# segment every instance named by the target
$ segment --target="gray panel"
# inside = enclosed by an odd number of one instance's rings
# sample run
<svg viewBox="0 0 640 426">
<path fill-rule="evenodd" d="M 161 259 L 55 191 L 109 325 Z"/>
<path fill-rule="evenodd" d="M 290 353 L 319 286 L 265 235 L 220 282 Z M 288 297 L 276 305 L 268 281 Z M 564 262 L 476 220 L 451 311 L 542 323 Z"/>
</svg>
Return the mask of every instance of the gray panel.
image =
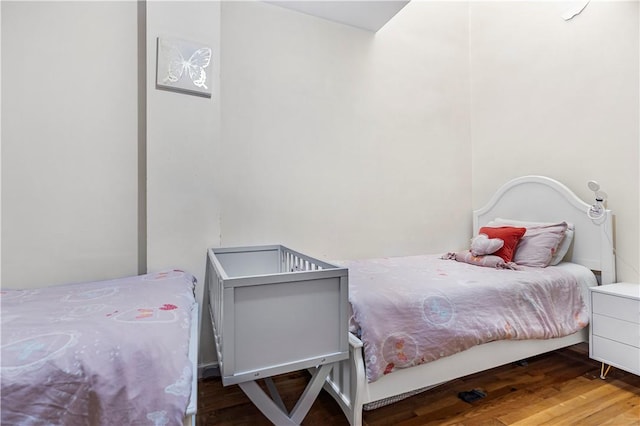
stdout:
<svg viewBox="0 0 640 426">
<path fill-rule="evenodd" d="M 258 275 L 273 274 L 280 272 L 279 253 L 277 249 L 240 252 L 217 253 L 216 256 L 229 278 Z"/>
<path fill-rule="evenodd" d="M 340 296 L 339 279 L 329 279 L 236 288 L 235 297 L 235 318 L 236 368 L 238 373 L 266 368 L 275 365 L 295 363 L 299 360 L 304 360 L 340 352 L 340 331 L 346 335 L 347 330 L 340 327 Z"/>
<path fill-rule="evenodd" d="M 329 363 L 348 358 L 348 271 L 281 246 L 258 246 L 209 249 L 205 292 L 212 298 L 209 304 L 222 376 L 224 385 L 239 383 Z"/>
</svg>

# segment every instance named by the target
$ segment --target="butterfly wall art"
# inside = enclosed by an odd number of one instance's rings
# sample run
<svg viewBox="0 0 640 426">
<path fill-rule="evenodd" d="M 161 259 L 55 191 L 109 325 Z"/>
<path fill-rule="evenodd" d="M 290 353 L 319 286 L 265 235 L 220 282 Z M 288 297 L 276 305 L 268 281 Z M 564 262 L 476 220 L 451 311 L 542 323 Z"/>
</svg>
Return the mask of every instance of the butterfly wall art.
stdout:
<svg viewBox="0 0 640 426">
<path fill-rule="evenodd" d="M 157 42 L 156 88 L 175 91 L 207 97 L 211 97 L 211 63 L 212 49 L 199 43 L 172 38 L 158 37 Z"/>
</svg>

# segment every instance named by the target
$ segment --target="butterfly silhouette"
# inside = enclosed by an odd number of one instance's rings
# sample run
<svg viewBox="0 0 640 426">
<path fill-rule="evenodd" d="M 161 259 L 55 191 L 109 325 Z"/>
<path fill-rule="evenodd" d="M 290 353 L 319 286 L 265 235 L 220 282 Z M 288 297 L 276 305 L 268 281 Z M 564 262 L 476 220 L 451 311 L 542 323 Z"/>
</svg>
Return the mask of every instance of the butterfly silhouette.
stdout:
<svg viewBox="0 0 640 426">
<path fill-rule="evenodd" d="M 198 49 L 186 60 L 180 50 L 174 45 L 165 46 L 168 50 L 168 56 L 167 75 L 162 82 L 175 83 L 182 79 L 183 75 L 187 74 L 195 86 L 207 89 L 206 82 L 207 76 L 205 70 L 209 65 L 211 60 L 212 52 L 211 48 L 205 47 Z"/>
</svg>

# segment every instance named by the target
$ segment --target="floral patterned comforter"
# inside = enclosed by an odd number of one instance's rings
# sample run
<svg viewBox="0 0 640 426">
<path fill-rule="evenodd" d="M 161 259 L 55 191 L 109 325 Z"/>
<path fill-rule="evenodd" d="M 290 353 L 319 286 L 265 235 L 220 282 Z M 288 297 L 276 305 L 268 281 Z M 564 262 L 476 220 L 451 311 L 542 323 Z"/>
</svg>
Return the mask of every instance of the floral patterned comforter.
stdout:
<svg viewBox="0 0 640 426">
<path fill-rule="evenodd" d="M 2 402 L 1 425 L 178 425 L 182 423 L 191 392 L 192 368 L 188 355 L 191 315 L 195 303 L 194 292 L 195 278 L 182 271 L 175 270 L 108 281 L 20 290 L 1 290 L 1 360 L 0 365 Z"/>
<path fill-rule="evenodd" d="M 353 330 L 363 341 L 367 377 L 370 382 L 396 370 L 432 361 L 464 350 L 477 345 L 500 339 L 547 339 L 571 334 L 588 325 L 588 311 L 584 301 L 583 288 L 597 284 L 594 275 L 587 269 L 575 264 L 565 264 L 544 268 L 521 267 L 517 270 L 488 268 L 444 259 L 437 255 L 358 260 L 336 262 L 349 269 L 349 298 L 353 312 L 352 322 Z"/>
</svg>

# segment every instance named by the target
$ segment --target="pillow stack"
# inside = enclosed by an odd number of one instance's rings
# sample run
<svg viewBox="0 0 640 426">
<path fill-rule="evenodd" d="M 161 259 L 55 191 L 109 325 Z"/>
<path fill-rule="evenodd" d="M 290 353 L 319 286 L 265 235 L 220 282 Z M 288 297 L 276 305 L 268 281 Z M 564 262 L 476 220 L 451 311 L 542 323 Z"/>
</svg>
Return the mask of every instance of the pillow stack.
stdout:
<svg viewBox="0 0 640 426">
<path fill-rule="evenodd" d="M 500 257 L 507 263 L 512 261 L 516 250 L 516 247 L 527 230 L 526 228 L 520 227 L 505 226 L 493 227 L 486 226 L 479 230 L 480 234 L 486 234 L 491 239 L 499 239 L 504 242 L 503 246 L 498 250 L 492 254 Z"/>
<path fill-rule="evenodd" d="M 574 226 L 565 222 L 553 223 L 527 222 L 498 218 L 479 229 L 479 235 L 472 240 L 471 251 L 473 255 L 493 255 L 501 257 L 506 263 L 513 262 L 518 265 L 542 268 L 560 263 L 568 252 L 573 238 Z M 498 243 L 494 240 L 502 240 L 503 244 L 498 248 Z M 496 247 L 494 252 L 489 251 Z"/>
</svg>

